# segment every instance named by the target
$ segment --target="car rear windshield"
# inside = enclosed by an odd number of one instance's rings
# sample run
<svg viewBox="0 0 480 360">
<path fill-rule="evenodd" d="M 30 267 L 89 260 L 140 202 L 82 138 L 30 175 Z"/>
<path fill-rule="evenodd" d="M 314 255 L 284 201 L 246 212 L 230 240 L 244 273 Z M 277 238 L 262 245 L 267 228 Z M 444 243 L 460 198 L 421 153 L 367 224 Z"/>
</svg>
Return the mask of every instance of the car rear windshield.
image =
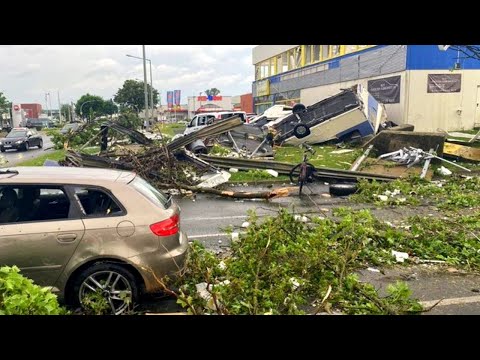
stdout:
<svg viewBox="0 0 480 360">
<path fill-rule="evenodd" d="M 154 187 L 141 177 L 137 175 L 133 181 L 129 184 L 132 186 L 139 192 L 156 205 L 162 207 L 166 209 L 170 207 L 171 203 L 171 199 L 165 194 Z"/>
</svg>

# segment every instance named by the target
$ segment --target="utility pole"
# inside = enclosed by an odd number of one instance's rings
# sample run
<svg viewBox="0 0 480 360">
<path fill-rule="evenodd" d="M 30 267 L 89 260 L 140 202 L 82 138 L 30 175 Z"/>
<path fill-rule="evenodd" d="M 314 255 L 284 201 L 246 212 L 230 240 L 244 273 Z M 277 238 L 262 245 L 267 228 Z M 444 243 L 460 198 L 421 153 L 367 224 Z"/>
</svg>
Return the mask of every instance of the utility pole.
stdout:
<svg viewBox="0 0 480 360">
<path fill-rule="evenodd" d="M 52 94 L 48 93 L 49 101 L 49 103 L 50 115 L 48 116 L 52 117 L 53 111 L 51 104 L 51 95 Z"/>
<path fill-rule="evenodd" d="M 47 112 L 47 117 L 49 114 L 49 109 L 47 95 L 48 97 L 48 93 L 45 93 L 45 101 Z"/>
<path fill-rule="evenodd" d="M 59 114 L 59 119 L 61 123 L 62 121 L 61 106 L 59 91 L 57 91 L 58 102 Z"/>
<path fill-rule="evenodd" d="M 147 77 L 146 64 L 146 60 L 145 45 L 142 45 L 143 53 L 143 60 L 144 80 L 144 89 L 145 105 L 145 109 L 146 129 L 149 130 L 150 128 L 150 121 L 148 107 L 148 94 Z"/>
<path fill-rule="evenodd" d="M 153 115 L 157 112 L 154 112 L 153 92 L 153 85 L 152 68 L 152 64 L 150 59 L 149 63 L 150 67 L 150 88 L 151 86 L 150 92 L 150 96 L 151 112 L 152 120 L 155 121 L 155 116 Z"/>
</svg>

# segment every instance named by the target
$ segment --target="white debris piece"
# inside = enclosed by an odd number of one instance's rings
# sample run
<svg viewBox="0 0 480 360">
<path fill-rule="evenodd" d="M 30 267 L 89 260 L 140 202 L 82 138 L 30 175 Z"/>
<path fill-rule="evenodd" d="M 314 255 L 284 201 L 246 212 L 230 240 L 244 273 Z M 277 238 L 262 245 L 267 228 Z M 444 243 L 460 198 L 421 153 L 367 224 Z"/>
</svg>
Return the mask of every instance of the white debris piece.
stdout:
<svg viewBox="0 0 480 360">
<path fill-rule="evenodd" d="M 197 185 L 198 187 L 203 188 L 212 188 L 226 182 L 230 179 L 231 175 L 229 172 L 225 171 L 221 171 L 220 173 L 216 174 L 210 176 L 201 183 Z M 203 181 L 204 177 L 202 177 Z"/>
<path fill-rule="evenodd" d="M 321 196 L 327 198 L 331 198 L 331 195 L 327 193 L 322 193 Z"/>
<path fill-rule="evenodd" d="M 300 283 L 296 278 L 292 277 L 289 279 L 292 285 L 292 289 L 295 290 L 300 286 Z"/>
<path fill-rule="evenodd" d="M 442 165 L 439 169 L 438 167 L 438 171 L 441 175 L 445 176 L 448 176 L 452 174 L 452 172 L 448 169 L 443 166 Z"/>
<path fill-rule="evenodd" d="M 237 173 L 239 170 L 236 168 L 230 168 L 229 171 L 231 173 Z"/>
<path fill-rule="evenodd" d="M 226 269 L 226 265 L 224 261 L 222 261 L 218 264 L 218 268 L 221 270 L 225 270 Z"/>
<path fill-rule="evenodd" d="M 367 270 L 373 272 L 380 273 L 380 270 L 374 268 L 368 267 Z"/>
<path fill-rule="evenodd" d="M 402 252 L 398 252 L 394 250 L 391 251 L 393 257 L 395 257 L 397 262 L 399 262 L 403 263 L 405 259 L 408 259 L 409 257 L 408 253 Z"/>
<path fill-rule="evenodd" d="M 242 223 L 241 227 L 243 228 L 247 228 L 250 224 L 250 223 L 246 221 Z"/>
<path fill-rule="evenodd" d="M 221 244 L 222 242 L 222 240 L 218 240 L 218 243 Z"/>
<path fill-rule="evenodd" d="M 382 201 L 388 201 L 388 196 L 384 195 L 378 195 L 377 197 Z"/>
<path fill-rule="evenodd" d="M 274 170 L 270 169 L 268 169 L 264 171 L 270 174 L 270 175 L 274 177 L 278 177 L 278 172 Z"/>
<path fill-rule="evenodd" d="M 308 223 L 308 218 L 305 216 L 300 215 L 296 214 L 298 215 L 294 215 L 294 219 L 298 221 L 306 223 L 307 221 Z"/>
<path fill-rule="evenodd" d="M 201 283 L 197 284 L 196 285 L 197 294 L 206 301 L 206 305 L 209 309 L 214 310 L 216 310 L 216 308 L 211 294 L 210 294 L 209 290 L 211 290 L 211 284 L 209 289 L 207 289 L 207 285 L 206 281 Z"/>
<path fill-rule="evenodd" d="M 352 149 L 339 149 L 341 150 L 336 150 L 331 152 L 331 154 L 342 154 L 351 152 L 355 151 Z"/>
<path fill-rule="evenodd" d="M 232 241 L 234 242 L 239 240 L 239 233 L 237 232 L 232 232 L 231 235 Z"/>
</svg>

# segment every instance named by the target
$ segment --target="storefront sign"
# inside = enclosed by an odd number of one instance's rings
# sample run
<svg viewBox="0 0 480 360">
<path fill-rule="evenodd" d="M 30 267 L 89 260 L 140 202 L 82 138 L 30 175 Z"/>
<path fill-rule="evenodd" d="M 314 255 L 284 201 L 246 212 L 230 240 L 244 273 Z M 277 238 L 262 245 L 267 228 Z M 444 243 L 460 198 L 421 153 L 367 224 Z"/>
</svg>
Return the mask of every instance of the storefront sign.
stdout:
<svg viewBox="0 0 480 360">
<path fill-rule="evenodd" d="M 456 93 L 461 91 L 461 74 L 428 74 L 427 93 Z"/>
<path fill-rule="evenodd" d="M 384 78 L 373 80 L 368 81 L 368 92 L 380 103 L 387 104 L 400 103 L 400 86 L 401 76 L 394 76 L 392 77 Z"/>
</svg>

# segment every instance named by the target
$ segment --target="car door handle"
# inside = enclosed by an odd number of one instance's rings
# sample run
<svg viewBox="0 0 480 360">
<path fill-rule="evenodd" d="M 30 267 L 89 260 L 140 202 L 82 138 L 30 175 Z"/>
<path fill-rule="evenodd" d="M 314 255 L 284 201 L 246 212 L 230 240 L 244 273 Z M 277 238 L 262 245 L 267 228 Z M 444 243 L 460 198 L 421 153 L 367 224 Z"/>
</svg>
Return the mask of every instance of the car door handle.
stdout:
<svg viewBox="0 0 480 360">
<path fill-rule="evenodd" d="M 70 234 L 61 234 L 57 236 L 57 240 L 60 242 L 67 243 L 72 242 L 76 240 L 77 236 L 76 234 L 72 234 L 68 233 Z"/>
</svg>

